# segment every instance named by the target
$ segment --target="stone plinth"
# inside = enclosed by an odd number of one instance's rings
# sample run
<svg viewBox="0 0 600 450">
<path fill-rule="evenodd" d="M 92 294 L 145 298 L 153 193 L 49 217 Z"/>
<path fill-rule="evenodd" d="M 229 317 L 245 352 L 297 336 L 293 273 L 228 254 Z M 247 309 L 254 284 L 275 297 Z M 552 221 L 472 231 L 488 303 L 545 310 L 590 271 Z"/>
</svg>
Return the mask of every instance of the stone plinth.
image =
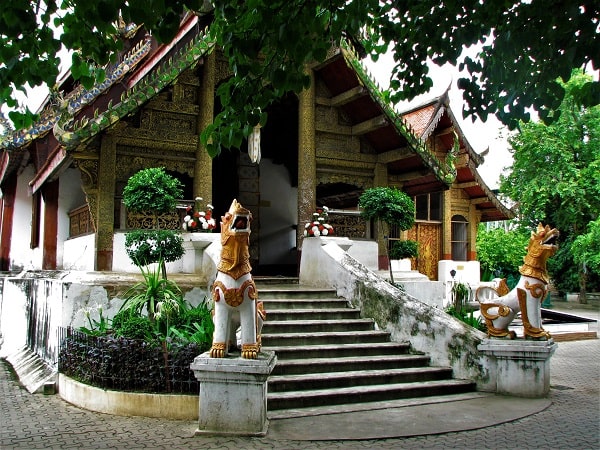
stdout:
<svg viewBox="0 0 600 450">
<path fill-rule="evenodd" d="M 267 412 L 267 380 L 276 363 L 276 355 L 272 352 L 261 352 L 258 359 L 254 360 L 237 357 L 211 358 L 208 351 L 195 358 L 190 366 L 199 382 L 200 386 L 199 403 L 199 422 L 196 434 L 265 436 L 268 427 Z"/>
<path fill-rule="evenodd" d="M 547 396 L 550 388 L 550 358 L 558 346 L 552 339 L 545 341 L 485 339 L 478 347 L 490 376 L 489 382 L 482 389 L 498 393 L 522 397 L 529 397 L 534 398 Z"/>
</svg>

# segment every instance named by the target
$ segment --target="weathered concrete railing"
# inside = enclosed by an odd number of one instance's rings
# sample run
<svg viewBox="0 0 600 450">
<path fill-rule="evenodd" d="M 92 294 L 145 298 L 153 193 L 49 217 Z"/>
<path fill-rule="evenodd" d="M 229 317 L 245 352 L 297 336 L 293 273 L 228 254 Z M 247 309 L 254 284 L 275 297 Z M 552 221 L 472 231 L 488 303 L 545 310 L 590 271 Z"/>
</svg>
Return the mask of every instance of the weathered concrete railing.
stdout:
<svg viewBox="0 0 600 450">
<path fill-rule="evenodd" d="M 379 327 L 389 331 L 394 341 L 410 341 L 413 349 L 429 354 L 434 364 L 451 366 L 456 377 L 475 380 L 479 383 L 485 384 L 489 375 L 482 363 L 477 346 L 486 337 L 483 333 L 469 327 L 438 309 L 411 298 L 389 283 L 383 280 L 365 266 L 352 257 L 336 243 L 336 238 L 321 237 L 323 238 L 305 238 L 303 242 L 300 270 L 300 282 L 305 285 L 334 287 L 339 295 L 347 299 L 355 306 L 361 309 L 361 314 L 374 319 Z"/>
</svg>

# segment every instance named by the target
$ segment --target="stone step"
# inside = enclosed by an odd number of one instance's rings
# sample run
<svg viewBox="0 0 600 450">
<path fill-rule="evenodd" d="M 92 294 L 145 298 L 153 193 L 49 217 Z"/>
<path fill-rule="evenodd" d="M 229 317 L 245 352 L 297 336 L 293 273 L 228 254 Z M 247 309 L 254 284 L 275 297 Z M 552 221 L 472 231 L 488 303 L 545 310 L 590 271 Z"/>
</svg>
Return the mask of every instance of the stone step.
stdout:
<svg viewBox="0 0 600 450">
<path fill-rule="evenodd" d="M 425 397 L 454 397 L 462 393 L 475 391 L 475 385 L 472 381 L 453 380 L 450 367 L 431 367 L 429 355 L 411 353 L 410 343 L 390 342 L 390 333 L 377 330 L 373 320 L 362 318 L 360 310 L 354 309 L 346 299 L 338 298 L 334 290 L 307 288 L 301 285 L 267 285 L 259 287 L 259 299 L 263 302 L 267 315 L 262 334 L 263 350 L 276 352 L 277 363 L 269 379 L 267 402 L 270 417 L 280 411 L 291 411 L 295 414 L 307 414 L 320 408 L 347 408 L 351 405 L 382 403 Z"/>
<path fill-rule="evenodd" d="M 423 367 L 428 365 L 430 361 L 429 357 L 425 355 L 401 354 L 393 354 L 391 355 L 374 355 L 325 358 L 279 359 L 272 374 L 273 375 L 312 374 L 318 373 L 337 372 L 361 370 L 375 370 L 392 369 L 412 367 Z"/>
<path fill-rule="evenodd" d="M 390 334 L 384 331 L 366 330 L 364 331 L 350 331 L 346 332 L 342 331 L 328 332 L 300 333 L 280 333 L 276 334 L 262 333 L 262 340 L 264 346 L 295 346 L 312 345 L 335 344 L 370 343 L 374 343 L 383 342 L 389 339 Z"/>
<path fill-rule="evenodd" d="M 350 309 L 346 300 L 333 297 L 312 298 L 305 295 L 301 297 L 291 298 L 283 298 L 271 299 L 262 297 L 259 291 L 259 301 L 262 301 L 267 314 L 273 310 L 304 310 L 311 309 L 315 310 L 322 309 L 337 309 L 346 308 Z"/>
<path fill-rule="evenodd" d="M 286 299 L 309 298 L 313 299 L 326 298 L 337 298 L 336 290 L 332 289 L 307 287 L 300 285 L 288 285 L 284 286 L 280 285 L 266 286 L 261 286 L 257 285 L 257 289 L 260 300 L 275 299 Z"/>
<path fill-rule="evenodd" d="M 270 309 L 267 313 L 267 321 L 265 325 L 273 321 L 279 321 L 288 320 L 292 321 L 301 320 L 348 320 L 360 318 L 360 310 L 348 308 L 331 308 L 309 309 Z"/>
<path fill-rule="evenodd" d="M 364 411 L 373 411 L 375 415 L 386 413 L 383 410 L 390 408 L 400 408 L 452 402 L 460 402 L 468 400 L 493 397 L 494 394 L 475 391 L 460 393 L 445 395 L 410 398 L 369 402 L 333 405 L 329 405 L 306 408 L 288 409 L 281 409 L 268 411 L 268 418 L 272 420 L 277 419 L 284 419 L 324 415 L 331 414 L 339 414 Z M 458 408 L 461 403 L 456 403 Z"/>
<path fill-rule="evenodd" d="M 356 356 L 357 357 L 367 356 L 408 354 L 410 348 L 410 344 L 406 343 L 386 342 L 370 343 L 362 343 L 343 344 L 335 343 L 318 345 L 310 343 L 306 345 L 286 346 L 271 346 L 267 341 L 263 340 L 263 350 L 268 351 L 274 351 L 278 357 L 278 361 L 294 359 L 325 358 L 339 358 Z"/>
<path fill-rule="evenodd" d="M 375 322 L 371 319 L 347 319 L 341 320 L 337 319 L 329 320 L 324 319 L 316 320 L 270 320 L 270 317 L 264 324 L 262 331 L 263 335 L 305 333 L 328 332 L 336 332 L 343 331 L 348 332 L 373 330 Z"/>
<path fill-rule="evenodd" d="M 352 387 L 310 390 L 269 393 L 267 399 L 268 411 L 283 409 L 308 408 L 327 405 L 334 405 L 393 400 L 408 398 L 464 393 L 474 390 L 475 386 L 473 381 L 451 379 L 449 380 L 423 381 L 407 383 L 397 383 L 381 385 L 358 386 Z"/>
<path fill-rule="evenodd" d="M 355 370 L 351 371 L 310 374 L 278 375 L 269 377 L 268 386 L 269 393 L 292 391 L 307 391 L 329 389 L 354 388 L 362 386 L 422 382 L 447 379 L 452 377 L 452 371 L 450 367 L 411 367 L 407 368 L 371 370 Z"/>
<path fill-rule="evenodd" d="M 299 285 L 299 277 L 274 276 L 260 275 L 258 276 L 253 276 L 257 288 L 265 288 L 271 286 L 280 286 Z"/>
</svg>

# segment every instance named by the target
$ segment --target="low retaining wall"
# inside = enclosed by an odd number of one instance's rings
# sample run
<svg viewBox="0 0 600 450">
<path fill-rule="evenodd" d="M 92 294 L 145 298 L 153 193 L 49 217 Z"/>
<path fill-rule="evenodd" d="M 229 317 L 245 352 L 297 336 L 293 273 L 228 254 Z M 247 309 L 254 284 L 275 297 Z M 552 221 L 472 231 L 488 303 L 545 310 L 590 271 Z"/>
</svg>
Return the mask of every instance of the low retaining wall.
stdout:
<svg viewBox="0 0 600 450">
<path fill-rule="evenodd" d="M 59 374 L 59 394 L 62 399 L 78 407 L 96 412 L 125 416 L 139 416 L 183 420 L 198 420 L 199 414 L 199 395 L 156 394 L 127 392 L 106 390 L 78 382 L 62 374 Z"/>
</svg>

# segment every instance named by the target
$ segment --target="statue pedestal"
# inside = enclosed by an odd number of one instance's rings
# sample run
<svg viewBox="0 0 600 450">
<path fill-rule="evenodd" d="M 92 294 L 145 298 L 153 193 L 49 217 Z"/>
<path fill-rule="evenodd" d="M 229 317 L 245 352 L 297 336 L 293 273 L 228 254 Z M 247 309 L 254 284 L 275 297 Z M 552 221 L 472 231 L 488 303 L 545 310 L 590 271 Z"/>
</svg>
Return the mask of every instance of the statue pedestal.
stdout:
<svg viewBox="0 0 600 450">
<path fill-rule="evenodd" d="M 500 394 L 534 398 L 547 396 L 550 388 L 550 358 L 558 346 L 552 339 L 545 341 L 486 339 L 478 347 L 484 358 L 484 363 L 487 367 L 490 377 L 488 383 L 482 386 L 482 390 L 491 391 Z"/>
<path fill-rule="evenodd" d="M 267 380 L 275 365 L 277 358 L 273 352 L 261 352 L 257 360 L 245 359 L 239 357 L 211 358 L 208 351 L 195 358 L 190 366 L 200 383 L 199 404 L 199 424 L 195 434 L 265 436 L 268 425 L 267 414 Z"/>
</svg>

